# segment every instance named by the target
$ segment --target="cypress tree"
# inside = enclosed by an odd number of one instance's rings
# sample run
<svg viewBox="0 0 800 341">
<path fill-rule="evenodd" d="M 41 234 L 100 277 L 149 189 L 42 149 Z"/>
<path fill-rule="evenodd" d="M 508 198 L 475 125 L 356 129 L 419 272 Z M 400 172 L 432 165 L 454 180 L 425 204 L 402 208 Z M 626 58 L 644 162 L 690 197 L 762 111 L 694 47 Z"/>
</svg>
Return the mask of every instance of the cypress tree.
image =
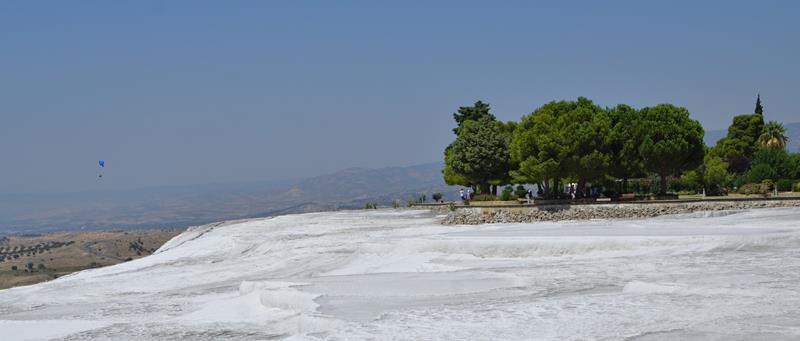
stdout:
<svg viewBox="0 0 800 341">
<path fill-rule="evenodd" d="M 758 94 L 754 113 L 758 114 L 763 116 L 763 107 L 762 107 L 760 98 L 760 94 Z"/>
</svg>

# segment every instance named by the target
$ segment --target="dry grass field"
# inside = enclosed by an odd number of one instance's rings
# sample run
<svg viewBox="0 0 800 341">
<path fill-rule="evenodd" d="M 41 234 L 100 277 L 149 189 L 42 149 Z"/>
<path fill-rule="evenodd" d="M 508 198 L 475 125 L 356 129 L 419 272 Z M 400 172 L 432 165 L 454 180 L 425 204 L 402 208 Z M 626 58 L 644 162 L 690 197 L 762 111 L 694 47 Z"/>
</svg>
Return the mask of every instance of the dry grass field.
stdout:
<svg viewBox="0 0 800 341">
<path fill-rule="evenodd" d="M 131 230 L 72 232 L 58 232 L 39 235 L 16 235 L 0 237 L 0 289 L 32 284 L 53 279 L 73 272 L 95 267 L 111 265 L 149 255 L 171 238 L 181 233 L 184 229 L 154 229 L 152 230 Z"/>
</svg>

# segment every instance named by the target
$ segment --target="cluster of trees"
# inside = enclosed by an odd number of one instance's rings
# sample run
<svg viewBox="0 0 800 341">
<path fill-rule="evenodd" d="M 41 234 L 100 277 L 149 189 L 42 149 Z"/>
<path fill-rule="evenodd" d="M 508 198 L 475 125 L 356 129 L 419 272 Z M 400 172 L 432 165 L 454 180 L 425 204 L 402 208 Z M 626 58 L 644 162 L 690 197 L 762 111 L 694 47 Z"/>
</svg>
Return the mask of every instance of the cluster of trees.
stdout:
<svg viewBox="0 0 800 341">
<path fill-rule="evenodd" d="M 800 178 L 800 154 L 787 152 L 785 148 L 788 142 L 787 132 L 781 123 L 774 121 L 764 122 L 763 107 L 758 95 L 754 114 L 736 115 L 728 129 L 727 136 L 718 141 L 714 147 L 708 149 L 707 157 L 716 159 L 725 164 L 728 172 L 726 179 L 721 177 L 718 182 L 719 186 L 734 189 L 748 183 L 761 183 L 765 181 L 784 184 L 778 190 L 791 190 L 792 184 L 796 179 Z"/>
<path fill-rule="evenodd" d="M 627 179 L 653 176 L 658 179 L 658 193 L 665 194 L 668 189 L 668 179 L 678 177 L 714 192 L 723 192 L 735 178 L 735 174 L 767 171 L 751 167 L 756 161 L 770 159 L 770 167 L 793 168 L 779 163 L 771 150 L 782 150 L 786 143 L 785 131 L 776 123 L 764 124 L 762 114 L 736 116 L 727 136 L 715 148 L 707 148 L 703 142 L 704 130 L 699 122 L 691 118 L 688 109 L 670 104 L 663 104 L 638 109 L 622 104 L 612 108 L 602 108 L 586 98 L 581 97 L 574 101 L 552 101 L 538 108 L 517 122 L 501 122 L 491 113 L 489 104 L 479 101 L 471 106 L 460 107 L 453 115 L 457 125 L 453 131 L 457 137 L 445 150 L 443 176 L 447 184 L 473 187 L 477 193 L 497 194 L 498 186 L 510 184 L 538 184 L 546 198 L 562 196 L 561 184 L 576 183 L 576 197 L 587 196 L 589 184 L 609 190 L 627 192 Z M 759 97 L 757 111 L 762 110 Z"/>
</svg>

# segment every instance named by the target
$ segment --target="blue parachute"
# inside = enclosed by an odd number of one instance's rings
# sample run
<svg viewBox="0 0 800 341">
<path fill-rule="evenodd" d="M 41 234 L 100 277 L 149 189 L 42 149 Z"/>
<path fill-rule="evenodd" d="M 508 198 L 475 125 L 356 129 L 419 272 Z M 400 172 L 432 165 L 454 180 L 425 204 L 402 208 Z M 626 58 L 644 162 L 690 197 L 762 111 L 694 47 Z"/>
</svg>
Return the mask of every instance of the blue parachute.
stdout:
<svg viewBox="0 0 800 341">
<path fill-rule="evenodd" d="M 98 168 L 98 177 L 101 178 L 103 177 L 103 173 L 102 171 L 105 165 L 105 161 L 103 160 L 99 160 L 98 163 L 99 167 Z"/>
</svg>

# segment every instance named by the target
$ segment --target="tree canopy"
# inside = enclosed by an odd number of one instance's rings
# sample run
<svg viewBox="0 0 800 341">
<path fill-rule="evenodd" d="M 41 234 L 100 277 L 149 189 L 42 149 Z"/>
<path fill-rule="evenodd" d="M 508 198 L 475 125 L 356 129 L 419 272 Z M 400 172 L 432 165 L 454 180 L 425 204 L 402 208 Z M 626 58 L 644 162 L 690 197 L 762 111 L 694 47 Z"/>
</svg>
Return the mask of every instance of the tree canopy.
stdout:
<svg viewBox="0 0 800 341">
<path fill-rule="evenodd" d="M 487 117 L 483 117 L 478 120 L 467 120 L 463 121 L 456 139 L 448 148 L 445 154 L 445 179 L 457 184 L 463 184 L 476 185 L 481 192 L 488 190 L 489 184 L 502 182 L 508 177 L 509 167 L 509 154 L 508 150 L 509 136 L 502 123 L 493 120 Z"/>
<path fill-rule="evenodd" d="M 490 113 L 489 104 L 479 101 L 472 106 L 460 107 L 454 115 L 456 139 L 445 150 L 443 176 L 447 184 L 473 186 L 482 193 L 503 184 L 537 184 L 547 199 L 565 196 L 562 183 L 576 184 L 569 190 L 577 197 L 598 193 L 588 188 L 616 192 L 618 181 L 622 180 L 622 191 L 627 191 L 627 179 L 657 175 L 660 181 L 657 191 L 662 194 L 667 192 L 668 179 L 681 175 L 682 182 L 676 182 L 674 189 L 679 191 L 687 189 L 702 190 L 714 195 L 726 193 L 730 186 L 763 179 L 790 181 L 800 177 L 800 155 L 785 152 L 786 132 L 781 123 L 771 122 L 765 125 L 759 96 L 757 100 L 757 113 L 734 116 L 726 136 L 710 149 L 703 144 L 704 130 L 699 122 L 691 118 L 688 109 L 670 104 L 663 104 L 639 109 L 623 104 L 604 109 L 583 96 L 571 101 L 550 101 L 515 122 L 500 122 Z M 637 190 L 647 190 L 648 185 L 640 180 L 635 183 Z M 506 197 L 515 191 L 508 188 Z"/>
<path fill-rule="evenodd" d="M 459 129 L 465 121 L 471 120 L 474 121 L 478 121 L 484 118 L 487 118 L 493 121 L 496 120 L 495 116 L 490 113 L 490 105 L 479 100 L 475 102 L 473 106 L 463 106 L 458 109 L 456 113 L 453 114 L 453 117 L 457 124 L 457 127 L 453 129 L 454 133 L 458 134 Z"/>
<path fill-rule="evenodd" d="M 644 172 L 644 167 L 640 156 L 639 149 L 642 143 L 640 131 L 639 113 L 633 108 L 625 104 L 621 104 L 608 110 L 609 117 L 611 118 L 610 149 L 611 154 L 610 175 L 620 179 L 628 179 L 633 177 L 642 176 Z"/>
<path fill-rule="evenodd" d="M 763 116 L 758 114 L 735 115 L 726 137 L 717 142 L 713 153 L 724 158 L 729 165 L 729 171 L 736 173 L 742 174 L 750 167 L 750 163 L 753 155 L 758 148 L 758 140 L 761 135 L 764 125 Z"/>
<path fill-rule="evenodd" d="M 695 168 L 701 164 L 704 156 L 704 145 L 703 141 L 704 131 L 700 123 L 690 118 L 687 109 L 669 104 L 660 104 L 653 107 L 647 107 L 640 110 L 642 144 L 639 150 L 646 169 L 659 175 L 661 179 L 660 193 L 666 193 L 667 187 L 667 176 L 676 175 L 687 169 Z"/>
<path fill-rule="evenodd" d="M 757 94 L 757 100 L 755 106 L 754 113 L 763 116 L 763 107 L 761 103 L 760 96 L 760 94 Z"/>
</svg>

